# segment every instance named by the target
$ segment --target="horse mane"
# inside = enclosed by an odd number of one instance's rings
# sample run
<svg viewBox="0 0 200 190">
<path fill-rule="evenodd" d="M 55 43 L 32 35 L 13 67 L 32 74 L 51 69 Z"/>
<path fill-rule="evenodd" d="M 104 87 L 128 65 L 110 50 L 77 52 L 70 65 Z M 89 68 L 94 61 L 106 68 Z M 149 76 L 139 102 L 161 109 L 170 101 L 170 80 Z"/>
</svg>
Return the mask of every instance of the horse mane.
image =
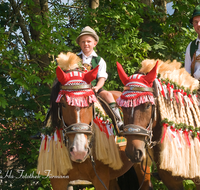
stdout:
<svg viewBox="0 0 200 190">
<path fill-rule="evenodd" d="M 199 81 L 191 76 L 185 69 L 186 68 L 181 68 L 181 63 L 175 60 L 172 61 L 172 62 L 169 60 L 165 62 L 161 60 L 157 59 L 158 60 L 151 59 L 147 59 L 142 61 L 142 66 L 140 70 L 140 72 L 147 73 L 154 67 L 157 61 L 158 61 L 158 68 L 157 72 L 161 75 L 161 78 L 166 79 L 168 79 L 176 83 L 180 86 L 182 86 L 186 88 L 186 89 L 190 89 L 191 93 L 193 90 L 197 90 L 199 87 Z"/>
</svg>

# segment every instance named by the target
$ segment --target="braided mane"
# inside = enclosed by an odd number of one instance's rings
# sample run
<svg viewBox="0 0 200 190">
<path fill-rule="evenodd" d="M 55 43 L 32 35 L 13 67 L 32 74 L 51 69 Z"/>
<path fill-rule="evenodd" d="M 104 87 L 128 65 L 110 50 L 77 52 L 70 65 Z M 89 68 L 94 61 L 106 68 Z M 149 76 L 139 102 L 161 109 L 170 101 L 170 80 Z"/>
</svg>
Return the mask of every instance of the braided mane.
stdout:
<svg viewBox="0 0 200 190">
<path fill-rule="evenodd" d="M 153 60 L 149 59 L 142 61 L 142 67 L 139 72 L 148 73 L 154 66 L 157 61 L 158 61 L 158 73 L 160 74 L 160 78 L 155 79 L 155 83 L 157 83 L 154 88 L 158 88 L 158 106 L 161 118 L 162 127 L 160 128 L 162 131 L 161 143 L 160 162 L 160 168 L 164 170 L 170 171 L 175 176 L 181 176 L 185 178 L 191 178 L 200 177 L 200 169 L 199 171 L 200 163 L 199 153 L 200 151 L 200 111 L 198 105 L 199 105 L 195 91 L 199 89 L 199 81 L 191 76 L 185 69 L 186 68 L 181 68 L 181 63 L 175 60 L 172 62 L 168 61 L 164 62 L 160 60 Z"/>
<path fill-rule="evenodd" d="M 193 90 L 197 90 L 199 87 L 199 81 L 191 76 L 185 69 L 186 68 L 181 68 L 182 63 L 175 61 L 177 60 L 172 61 L 172 62 L 168 60 L 168 61 L 165 62 L 158 59 L 158 60 L 151 59 L 147 59 L 141 62 L 142 66 L 142 67 L 140 70 L 140 72 L 147 73 L 154 67 L 157 61 L 158 61 L 158 72 L 161 76 L 162 79 L 168 79 L 176 83 L 180 86 L 182 86 L 186 88 L 186 89 L 190 89 L 191 93 Z"/>
</svg>

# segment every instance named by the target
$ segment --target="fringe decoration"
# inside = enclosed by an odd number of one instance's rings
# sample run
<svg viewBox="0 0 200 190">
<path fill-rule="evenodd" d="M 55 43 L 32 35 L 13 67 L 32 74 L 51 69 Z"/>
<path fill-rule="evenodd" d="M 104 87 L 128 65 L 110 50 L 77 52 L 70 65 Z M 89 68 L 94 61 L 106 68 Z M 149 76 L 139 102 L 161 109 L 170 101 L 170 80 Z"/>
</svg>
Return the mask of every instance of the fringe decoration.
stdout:
<svg viewBox="0 0 200 190">
<path fill-rule="evenodd" d="M 185 92 L 183 89 L 178 89 L 169 83 L 163 82 L 165 81 L 156 80 L 158 93 L 158 103 L 160 110 L 161 119 L 163 122 L 162 124 L 163 130 L 160 147 L 161 148 L 160 157 L 160 168 L 172 172 L 172 176 L 180 176 L 184 178 L 190 179 L 195 178 L 200 178 L 200 169 L 199 171 L 200 164 L 200 160 L 199 156 L 200 152 L 200 138 L 199 134 L 200 128 L 200 111 L 198 107 L 198 102 L 196 96 Z"/>
<path fill-rule="evenodd" d="M 96 117 L 94 120 L 95 141 L 95 154 L 97 159 L 105 164 L 110 165 L 108 166 L 115 170 L 119 170 L 123 165 L 119 152 L 119 149 L 116 143 L 114 138 L 112 126 L 111 126 L 107 123 L 102 124 L 102 122 L 101 118 Z"/>
<path fill-rule="evenodd" d="M 42 138 L 39 155 L 38 160 L 37 169 L 37 173 L 41 175 L 48 176 L 62 176 L 67 175 L 68 171 L 72 169 L 72 166 L 68 151 L 66 147 L 63 143 L 63 139 L 62 130 L 57 129 L 54 134 L 54 136 L 48 136 L 43 135 Z"/>
<path fill-rule="evenodd" d="M 96 97 L 93 91 L 93 90 L 89 89 L 91 90 L 79 91 L 74 91 L 60 90 L 60 91 L 56 100 L 57 103 L 60 102 L 60 98 L 61 100 L 62 96 L 65 96 L 66 97 L 66 101 L 68 104 L 68 105 L 81 107 L 85 107 L 89 106 L 89 103 L 92 103 L 97 101 Z"/>
<path fill-rule="evenodd" d="M 122 96 L 120 97 L 116 100 L 117 104 L 121 107 L 135 107 L 139 105 L 147 102 L 151 102 L 154 106 L 155 103 L 154 98 L 152 95 L 148 95 L 144 96 L 140 96 L 136 98 L 132 99 L 124 99 Z"/>
</svg>

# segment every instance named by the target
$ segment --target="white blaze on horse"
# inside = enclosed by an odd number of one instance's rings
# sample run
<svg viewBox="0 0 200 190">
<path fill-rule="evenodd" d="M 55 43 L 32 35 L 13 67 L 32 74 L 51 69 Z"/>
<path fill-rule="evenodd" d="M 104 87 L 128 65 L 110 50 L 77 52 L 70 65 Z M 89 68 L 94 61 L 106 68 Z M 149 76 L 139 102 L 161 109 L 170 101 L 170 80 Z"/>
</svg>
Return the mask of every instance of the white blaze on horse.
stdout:
<svg viewBox="0 0 200 190">
<path fill-rule="evenodd" d="M 185 179 L 190 179 L 195 182 L 197 189 L 200 189 L 199 183 L 200 175 L 200 133 L 200 111 L 199 111 L 197 98 L 195 92 L 199 87 L 199 82 L 188 74 L 184 68 L 180 68 L 182 64 L 174 60 L 172 63 L 159 60 L 155 61 L 156 60 L 143 60 L 140 72 L 142 72 L 128 77 L 120 64 L 117 64 L 119 76 L 125 86 L 121 97 L 117 100 L 118 104 L 122 107 L 124 115 L 124 123 L 123 134 L 127 139 L 127 143 L 126 152 L 128 157 L 134 162 L 141 162 L 149 155 L 145 155 L 151 150 L 153 153 L 153 158 L 157 166 L 158 172 L 161 179 L 169 190 L 179 190 L 184 189 L 182 181 Z M 160 74 L 160 78 L 156 76 L 158 72 Z M 140 73 L 147 73 L 146 75 Z"/>
</svg>

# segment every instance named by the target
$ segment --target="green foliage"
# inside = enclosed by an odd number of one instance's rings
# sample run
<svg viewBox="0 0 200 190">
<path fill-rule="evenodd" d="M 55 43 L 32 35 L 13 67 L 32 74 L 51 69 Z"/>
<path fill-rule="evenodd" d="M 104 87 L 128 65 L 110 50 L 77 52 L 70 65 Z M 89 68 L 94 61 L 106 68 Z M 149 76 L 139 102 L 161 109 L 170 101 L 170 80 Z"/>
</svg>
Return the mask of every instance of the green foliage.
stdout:
<svg viewBox="0 0 200 190">
<path fill-rule="evenodd" d="M 183 184 L 185 189 L 186 190 L 195 190 L 196 188 L 194 182 L 191 180 L 184 180 Z"/>
<path fill-rule="evenodd" d="M 153 6 L 149 7 L 137 1 L 120 0 L 112 1 L 106 0 L 100 2 L 100 6 L 95 10 L 88 8 L 89 1 L 73 1 L 71 6 L 64 4 L 56 0 L 50 0 L 47 9 L 41 0 L 39 4 L 34 0 L 28 0 L 24 1 L 4 1 L 0 2 L 0 86 L 0 134 L 1 138 L 0 145 L 0 166 L 1 176 L 5 176 L 8 171 L 12 171 L 14 176 L 19 176 L 18 169 L 23 170 L 27 175 L 36 174 L 36 169 L 38 153 L 40 145 L 39 141 L 30 140 L 30 136 L 42 130 L 45 117 L 50 105 L 50 99 L 51 87 L 55 78 L 56 63 L 55 59 L 60 52 L 65 52 L 69 51 L 78 52 L 80 49 L 75 40 L 82 28 L 88 25 L 95 29 L 99 36 L 100 40 L 96 48 L 98 54 L 104 58 L 107 63 L 107 69 L 109 76 L 104 87 L 109 90 L 122 90 L 123 86 L 118 76 L 116 68 L 116 61 L 121 63 L 126 73 L 131 75 L 140 68 L 140 64 L 142 60 L 148 58 L 155 59 L 159 58 L 164 60 L 171 59 L 176 59 L 183 63 L 185 50 L 189 42 L 195 38 L 196 34 L 189 23 L 189 19 L 196 4 L 200 4 L 198 0 L 194 4 L 193 0 L 173 1 L 173 7 L 175 10 L 172 15 L 167 15 L 161 10 L 159 6 Z M 1 186 L 5 189 L 51 189 L 50 183 L 48 178 L 16 178 L 11 176 L 3 179 Z M 156 187 L 161 189 L 164 186 L 159 182 L 154 181 Z M 187 181 L 183 184 L 188 188 L 193 185 Z M 11 157 L 12 161 L 7 164 Z"/>
</svg>

